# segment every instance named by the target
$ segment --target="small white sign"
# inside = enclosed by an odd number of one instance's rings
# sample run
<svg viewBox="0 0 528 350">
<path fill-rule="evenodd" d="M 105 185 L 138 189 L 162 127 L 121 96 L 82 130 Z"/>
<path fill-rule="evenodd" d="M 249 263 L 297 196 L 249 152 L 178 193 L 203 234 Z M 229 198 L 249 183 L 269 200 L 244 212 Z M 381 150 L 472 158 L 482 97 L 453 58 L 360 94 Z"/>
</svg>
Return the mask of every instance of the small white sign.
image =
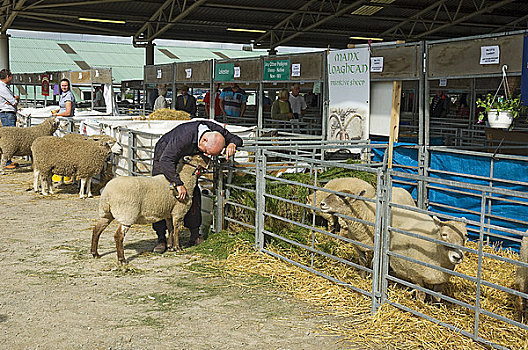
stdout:
<svg viewBox="0 0 528 350">
<path fill-rule="evenodd" d="M 163 70 L 159 69 L 157 71 L 157 79 L 161 79 L 162 77 L 162 71 Z"/>
<path fill-rule="evenodd" d="M 481 49 L 480 65 L 489 64 L 499 64 L 500 50 L 498 45 L 494 46 L 482 46 Z"/>
<path fill-rule="evenodd" d="M 82 79 L 83 75 L 82 72 L 79 72 L 78 79 Z"/>
<path fill-rule="evenodd" d="M 95 76 L 96 78 L 99 77 L 99 71 L 97 70 L 95 70 Z"/>
<path fill-rule="evenodd" d="M 377 72 L 381 73 L 383 70 L 383 57 L 371 57 L 371 66 L 370 71 L 373 72 Z"/>
<path fill-rule="evenodd" d="M 234 78 L 240 78 L 240 67 L 236 67 L 235 65 L 234 70 Z"/>
<path fill-rule="evenodd" d="M 319 82 L 314 82 L 313 88 L 312 91 L 314 94 L 319 94 L 321 91 L 321 83 Z"/>
<path fill-rule="evenodd" d="M 442 87 L 446 87 L 447 85 L 447 78 L 440 78 L 439 81 L 439 86 Z"/>
<path fill-rule="evenodd" d="M 301 76 L 301 64 L 292 64 L 292 68 L 291 75 L 293 77 L 297 77 Z"/>
<path fill-rule="evenodd" d="M 186 74 L 186 78 L 189 78 L 187 79 L 191 78 L 192 74 L 192 68 L 188 68 L 186 69 L 185 70 Z"/>
</svg>

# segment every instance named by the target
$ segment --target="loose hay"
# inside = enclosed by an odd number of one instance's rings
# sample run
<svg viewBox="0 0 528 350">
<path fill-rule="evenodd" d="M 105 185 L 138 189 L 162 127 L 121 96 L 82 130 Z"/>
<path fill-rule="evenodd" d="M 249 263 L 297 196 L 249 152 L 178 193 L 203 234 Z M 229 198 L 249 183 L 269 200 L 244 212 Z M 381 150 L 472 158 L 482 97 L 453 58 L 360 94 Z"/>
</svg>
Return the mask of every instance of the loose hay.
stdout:
<svg viewBox="0 0 528 350">
<path fill-rule="evenodd" d="M 237 245 L 226 260 L 216 263 L 222 265 L 224 273 L 228 275 L 255 274 L 269 278 L 297 298 L 311 303 L 328 311 L 349 318 L 343 324 L 327 326 L 325 330 L 332 334 L 341 336 L 346 342 L 369 348 L 375 348 L 381 345 L 402 349 L 485 349 L 484 345 L 473 341 L 467 337 L 387 304 L 383 305 L 375 315 L 370 314 L 371 302 L 369 298 L 269 255 L 256 252 L 250 245 L 241 243 Z M 426 304 L 419 302 L 412 297 L 412 290 L 390 282 L 388 292 L 388 299 L 472 333 L 474 325 L 474 313 L 462 307 L 444 301 L 439 305 Z M 480 336 L 503 346 L 514 349 L 528 349 L 528 333 L 514 326 L 480 315 Z M 361 279 L 357 270 L 325 258 L 314 260 L 314 268 L 320 271 L 365 290 L 371 290 L 371 278 Z M 514 298 L 500 291 L 483 287 L 481 295 L 481 308 L 515 320 L 520 319 L 514 305 Z M 512 265 L 488 258 L 483 258 L 483 276 L 487 281 L 511 288 L 514 284 L 514 269 Z M 475 305 L 476 286 L 468 281 L 453 276 L 445 294 L 472 305 Z M 277 246 L 272 243 L 266 247 L 272 251 L 299 262 L 309 265 L 311 256 L 309 253 Z M 478 256 L 474 254 L 466 254 L 465 261 L 458 266 L 457 271 L 472 276 L 476 275 L 478 263 Z M 517 260 L 517 255 L 509 250 L 496 249 L 486 245 L 483 251 Z M 479 248 L 476 243 L 468 242 L 467 246 L 474 249 Z"/>
<path fill-rule="evenodd" d="M 163 109 L 159 109 L 150 114 L 149 117 L 150 120 L 190 120 L 190 114 L 184 111 L 165 108 Z"/>
</svg>

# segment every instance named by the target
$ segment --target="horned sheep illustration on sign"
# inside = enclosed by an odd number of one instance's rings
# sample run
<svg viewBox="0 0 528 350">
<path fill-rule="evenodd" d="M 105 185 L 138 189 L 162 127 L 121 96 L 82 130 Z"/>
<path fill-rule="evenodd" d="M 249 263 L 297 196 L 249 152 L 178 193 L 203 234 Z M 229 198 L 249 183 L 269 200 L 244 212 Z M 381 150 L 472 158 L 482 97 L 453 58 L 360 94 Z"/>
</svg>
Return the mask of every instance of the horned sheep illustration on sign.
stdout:
<svg viewBox="0 0 528 350">
<path fill-rule="evenodd" d="M 330 134 L 330 138 L 334 140 L 361 140 L 363 135 L 363 116 L 357 113 L 357 109 L 332 109 L 329 118 Z"/>
</svg>

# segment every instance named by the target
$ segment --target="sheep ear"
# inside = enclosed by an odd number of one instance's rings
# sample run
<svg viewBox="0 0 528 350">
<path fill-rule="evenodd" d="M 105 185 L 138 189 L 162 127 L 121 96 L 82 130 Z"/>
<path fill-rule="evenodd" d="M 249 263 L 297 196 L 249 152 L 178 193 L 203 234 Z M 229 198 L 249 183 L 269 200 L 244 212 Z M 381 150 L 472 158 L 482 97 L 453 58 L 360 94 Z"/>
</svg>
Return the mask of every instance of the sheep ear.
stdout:
<svg viewBox="0 0 528 350">
<path fill-rule="evenodd" d="M 435 224 L 439 225 L 443 222 L 436 216 L 431 217 L 433 218 Z"/>
</svg>

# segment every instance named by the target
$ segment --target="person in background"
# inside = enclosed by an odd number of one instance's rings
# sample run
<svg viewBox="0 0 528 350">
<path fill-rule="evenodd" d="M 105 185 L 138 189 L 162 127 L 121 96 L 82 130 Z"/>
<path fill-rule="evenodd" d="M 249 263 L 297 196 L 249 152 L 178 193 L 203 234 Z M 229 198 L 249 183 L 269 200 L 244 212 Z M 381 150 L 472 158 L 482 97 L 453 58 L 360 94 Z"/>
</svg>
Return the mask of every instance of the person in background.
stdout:
<svg viewBox="0 0 528 350">
<path fill-rule="evenodd" d="M 430 116 L 433 117 L 442 117 L 442 118 L 447 116 L 449 107 L 449 102 L 446 96 L 443 92 L 442 90 L 436 90 L 435 96 L 433 98 L 430 107 Z"/>
<path fill-rule="evenodd" d="M 177 96 L 175 103 L 175 109 L 177 110 L 181 110 L 185 111 L 191 115 L 191 118 L 196 116 L 196 109 L 197 109 L 195 97 L 189 94 L 189 87 L 184 85 L 181 89 L 181 95 Z"/>
<path fill-rule="evenodd" d="M 101 85 L 101 86 L 96 87 L 95 94 L 94 103 L 94 107 L 105 107 L 105 102 L 103 94 L 104 86 L 105 85 Z"/>
<path fill-rule="evenodd" d="M 288 120 L 293 118 L 293 114 L 291 106 L 289 100 L 289 93 L 287 89 L 281 89 L 278 94 L 278 99 L 273 102 L 271 109 L 271 118 L 274 120 Z"/>
<path fill-rule="evenodd" d="M 168 108 L 167 105 L 166 97 L 167 93 L 167 89 L 165 88 L 159 88 L 158 91 L 158 96 L 155 101 L 153 107 L 154 112 L 156 110 L 164 108 Z"/>
<path fill-rule="evenodd" d="M 299 94 L 300 92 L 300 85 L 295 83 L 292 87 L 290 96 L 289 97 L 289 101 L 293 112 L 293 116 L 296 120 L 297 119 L 301 118 L 305 114 L 307 106 L 304 97 Z"/>
<path fill-rule="evenodd" d="M 73 117 L 74 115 L 76 101 L 71 89 L 70 81 L 67 79 L 62 79 L 60 82 L 61 96 L 59 102 L 59 110 L 52 111 L 52 116 Z"/>
<path fill-rule="evenodd" d="M 224 150 L 224 155 L 228 158 L 235 154 L 237 147 L 241 147 L 243 143 L 242 139 L 213 121 L 192 121 L 177 126 L 161 137 L 155 145 L 152 172 L 152 176 L 163 174 L 177 192 L 176 198 L 182 202 L 186 197 L 188 190 L 193 191 L 191 208 L 184 218 L 184 226 L 190 229 L 191 234 L 188 245 L 197 245 L 204 241 L 200 234 L 201 218 L 201 194 L 198 184 L 192 189 L 187 190 L 179 175 L 176 171 L 178 163 L 183 157 L 198 154 L 217 156 Z M 158 236 L 157 246 L 152 250 L 157 253 L 164 253 L 167 248 L 166 234 L 167 228 L 165 219 L 152 225 Z"/>
<path fill-rule="evenodd" d="M 220 106 L 220 93 L 221 95 L 220 87 L 220 83 L 217 83 L 216 85 L 215 100 L 215 104 L 214 102 L 215 108 L 215 117 L 217 116 L 221 116 L 222 114 L 222 110 Z M 212 118 L 210 116 L 210 91 L 207 91 L 206 95 L 204 97 L 203 101 L 205 104 L 205 111 L 208 118 Z"/>
<path fill-rule="evenodd" d="M 239 85 L 235 83 L 230 83 L 230 87 L 225 88 L 222 92 L 219 98 L 220 100 L 220 105 L 222 112 L 223 116 L 238 117 L 243 117 L 246 108 L 247 96 L 244 90 L 240 89 Z"/>
<path fill-rule="evenodd" d="M 305 103 L 308 105 L 306 106 L 315 107 L 317 106 L 317 96 L 311 91 L 313 90 L 310 90 L 304 95 Z"/>
<path fill-rule="evenodd" d="M 9 86 L 13 78 L 11 71 L 7 69 L 2 69 L 0 72 L 0 120 L 3 127 L 16 127 L 16 118 L 17 108 L 19 101 L 19 96 L 14 95 Z M 4 166 L 7 169 L 12 169 L 16 168 L 19 164 L 14 163 L 9 159 Z"/>
</svg>

